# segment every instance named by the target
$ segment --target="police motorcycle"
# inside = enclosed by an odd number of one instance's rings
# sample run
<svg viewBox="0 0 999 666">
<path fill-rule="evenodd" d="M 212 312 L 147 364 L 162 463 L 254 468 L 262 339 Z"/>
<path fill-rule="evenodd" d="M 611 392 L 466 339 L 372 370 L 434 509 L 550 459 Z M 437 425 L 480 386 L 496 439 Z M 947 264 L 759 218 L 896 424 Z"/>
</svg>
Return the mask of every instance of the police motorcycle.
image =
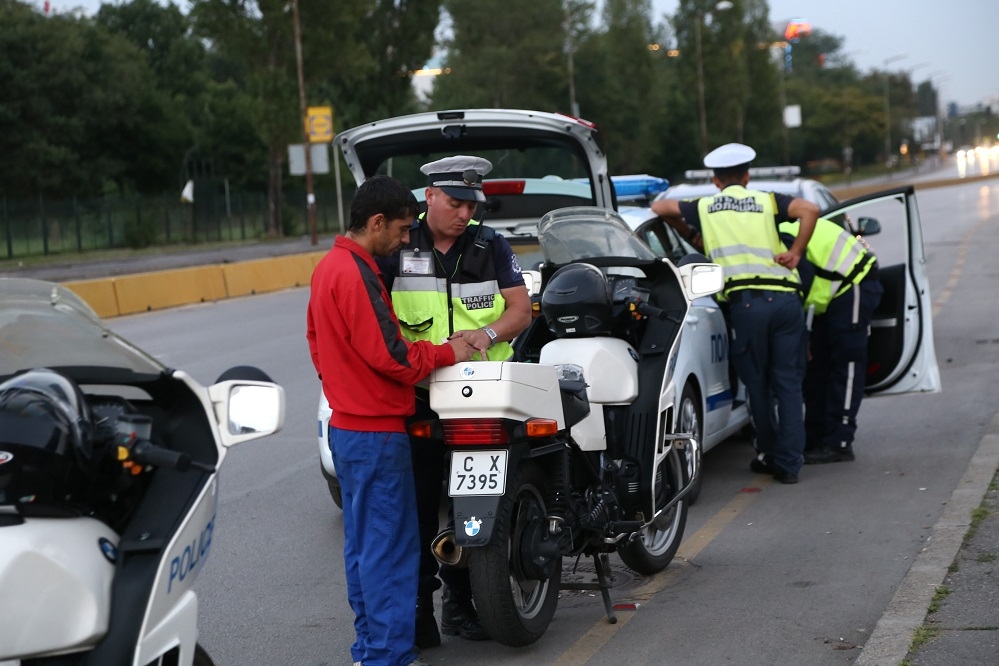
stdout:
<svg viewBox="0 0 999 666">
<path fill-rule="evenodd" d="M 413 424 L 412 435 L 444 439 L 450 453 L 448 491 L 453 501 L 454 527 L 435 539 L 434 551 L 440 561 L 469 568 L 474 601 L 483 625 L 497 642 L 517 647 L 533 643 L 544 634 L 555 612 L 560 589 L 599 590 L 610 623 L 617 622 L 609 594 L 609 553 L 617 553 L 625 564 L 639 574 L 652 575 L 668 567 L 680 544 L 689 507 L 686 497 L 699 473 L 698 443 L 687 433 L 677 433 L 677 397 L 672 378 L 682 325 L 691 299 L 721 290 L 721 268 L 714 264 L 692 264 L 680 267 L 654 255 L 631 231 L 616 212 L 596 206 L 553 210 L 541 219 L 538 236 L 542 251 L 540 316 L 515 342 L 516 362 L 467 362 L 436 370 L 430 377 L 430 402 L 440 420 Z M 592 557 L 597 583 L 562 581 L 562 559 Z"/>
<path fill-rule="evenodd" d="M 198 601 L 192 585 L 209 557 L 216 527 L 217 475 L 230 446 L 278 432 L 284 420 L 284 391 L 258 369 L 243 365 L 229 370 L 205 388 L 185 372 L 167 367 L 108 329 L 86 303 L 60 284 L 3 277 L 0 281 L 0 666 L 161 666 L 165 664 L 211 666 L 213 660 L 198 643 Z"/>
</svg>

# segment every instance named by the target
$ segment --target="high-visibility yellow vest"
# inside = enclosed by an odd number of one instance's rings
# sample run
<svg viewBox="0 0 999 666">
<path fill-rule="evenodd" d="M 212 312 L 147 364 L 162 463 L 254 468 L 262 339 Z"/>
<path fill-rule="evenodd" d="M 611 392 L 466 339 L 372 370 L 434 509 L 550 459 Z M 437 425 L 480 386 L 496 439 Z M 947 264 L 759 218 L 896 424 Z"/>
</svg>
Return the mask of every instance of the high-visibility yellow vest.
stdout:
<svg viewBox="0 0 999 666">
<path fill-rule="evenodd" d="M 472 220 L 464 234 L 457 241 L 461 254 L 453 275 L 446 275 L 439 257 L 433 248 L 429 232 L 411 232 L 409 243 L 401 250 L 428 252 L 433 258 L 435 275 L 408 275 L 399 270 L 393 281 L 391 298 L 404 336 L 411 341 L 426 340 L 439 345 L 457 330 L 471 330 L 488 326 L 497 320 L 505 310 L 505 300 L 501 294 L 492 249 L 489 245 L 477 251 L 486 253 L 475 274 L 468 274 L 465 259 L 474 249 L 478 221 Z M 501 361 L 509 359 L 513 354 L 513 347 L 507 342 L 498 342 L 487 351 L 488 360 Z M 495 233 L 485 227 L 483 237 L 493 238 Z"/>
<path fill-rule="evenodd" d="M 875 256 L 870 252 L 851 234 L 835 223 L 820 217 L 806 249 L 806 258 L 815 268 L 815 277 L 805 299 L 805 307 L 814 306 L 815 315 L 824 313 L 832 299 L 849 289 L 853 285 L 859 283 L 867 274 L 875 262 Z M 779 227 L 780 232 L 797 237 L 800 222 L 782 222 Z"/>
<path fill-rule="evenodd" d="M 777 206 L 773 194 L 751 190 L 732 184 L 714 196 L 698 199 L 698 209 L 705 250 L 712 261 L 722 266 L 725 283 L 724 292 L 726 297 L 735 291 L 748 288 L 779 291 L 800 292 L 801 286 L 797 271 L 785 268 L 775 261 L 775 256 L 786 251 L 778 235 L 776 223 Z"/>
</svg>

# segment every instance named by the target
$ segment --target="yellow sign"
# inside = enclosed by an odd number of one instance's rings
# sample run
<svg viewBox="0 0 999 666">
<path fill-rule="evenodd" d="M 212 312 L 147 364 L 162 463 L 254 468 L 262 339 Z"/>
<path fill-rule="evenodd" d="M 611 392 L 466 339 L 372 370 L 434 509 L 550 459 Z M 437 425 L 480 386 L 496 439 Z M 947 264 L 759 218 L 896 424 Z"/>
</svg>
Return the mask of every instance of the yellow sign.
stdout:
<svg viewBox="0 0 999 666">
<path fill-rule="evenodd" d="M 324 106 L 322 107 L 307 107 L 307 114 L 306 125 L 305 129 L 311 143 L 316 143 L 331 142 L 334 134 L 333 121 L 333 111 L 331 106 Z"/>
</svg>

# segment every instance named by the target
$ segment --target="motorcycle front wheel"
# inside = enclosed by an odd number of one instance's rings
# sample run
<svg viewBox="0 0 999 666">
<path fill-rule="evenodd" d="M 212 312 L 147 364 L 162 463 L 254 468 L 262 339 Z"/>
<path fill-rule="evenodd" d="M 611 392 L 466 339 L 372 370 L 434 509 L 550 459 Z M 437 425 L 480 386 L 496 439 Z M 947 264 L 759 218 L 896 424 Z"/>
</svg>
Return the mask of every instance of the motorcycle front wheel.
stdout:
<svg viewBox="0 0 999 666">
<path fill-rule="evenodd" d="M 685 527 L 689 503 L 687 498 L 683 498 L 669 510 L 665 511 L 654 521 L 641 530 L 636 538 L 621 546 L 617 552 L 624 564 L 637 573 L 644 575 L 652 575 L 663 571 L 674 558 L 681 542 Z M 682 486 L 685 480 L 686 457 L 674 449 L 660 464 L 659 469 L 662 475 L 658 484 L 667 484 L 665 496 L 668 501 Z"/>
<path fill-rule="evenodd" d="M 538 640 L 547 630 L 556 609 L 561 578 L 561 557 L 550 567 L 551 575 L 544 579 L 538 579 L 534 564 L 524 561 L 532 551 L 532 540 L 538 539 L 547 528 L 548 505 L 550 501 L 548 480 L 538 465 L 530 460 L 519 464 L 508 488 L 513 489 L 501 499 L 491 540 L 487 546 L 469 549 L 469 569 L 474 600 L 481 622 L 493 639 L 502 644 L 515 647 L 526 646 Z"/>
</svg>

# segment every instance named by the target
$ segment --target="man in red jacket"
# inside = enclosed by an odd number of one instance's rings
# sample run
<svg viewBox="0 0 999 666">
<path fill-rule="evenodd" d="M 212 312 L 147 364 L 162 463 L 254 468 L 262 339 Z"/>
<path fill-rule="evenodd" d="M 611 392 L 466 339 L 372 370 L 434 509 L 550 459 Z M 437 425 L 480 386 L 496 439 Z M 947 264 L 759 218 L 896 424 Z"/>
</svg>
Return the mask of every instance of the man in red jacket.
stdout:
<svg viewBox="0 0 999 666">
<path fill-rule="evenodd" d="M 351 649 L 353 661 L 370 666 L 402 666 L 418 663 L 414 635 L 419 559 L 418 526 L 411 456 L 404 420 L 415 410 L 414 385 L 434 369 L 470 359 L 478 350 L 461 337 L 438 345 L 428 341 L 410 342 L 403 338 L 374 256 L 387 256 L 406 243 L 418 205 L 413 194 L 398 181 L 386 176 L 377 176 L 360 185 L 352 201 L 348 233 L 335 239 L 333 247 L 314 269 L 307 315 L 307 337 L 312 358 L 332 410 L 328 437 L 342 491 L 344 526 L 344 553 L 349 602 L 355 614 L 356 639 Z"/>
</svg>

